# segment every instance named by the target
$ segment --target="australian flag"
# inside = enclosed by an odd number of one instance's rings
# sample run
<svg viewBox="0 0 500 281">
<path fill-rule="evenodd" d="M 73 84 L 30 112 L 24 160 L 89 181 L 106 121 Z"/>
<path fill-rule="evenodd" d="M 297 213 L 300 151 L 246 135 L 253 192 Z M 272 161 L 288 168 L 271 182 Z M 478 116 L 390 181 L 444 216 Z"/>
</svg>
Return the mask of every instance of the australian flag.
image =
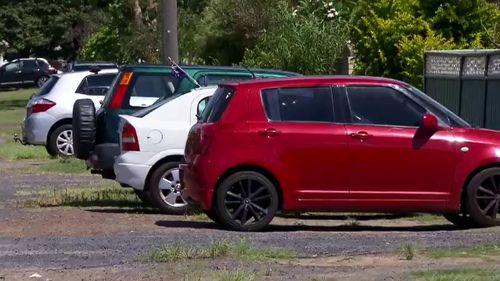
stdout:
<svg viewBox="0 0 500 281">
<path fill-rule="evenodd" d="M 170 58 L 169 58 L 171 65 L 172 72 L 173 76 L 178 77 L 176 78 L 182 79 L 186 78 L 190 80 L 194 83 L 195 87 L 200 87 L 199 83 L 194 79 L 177 64 Z"/>
<path fill-rule="evenodd" d="M 172 60 L 169 57 L 171 64 L 172 74 L 176 77 L 180 79 L 183 79 L 187 77 L 188 75 L 181 67 Z"/>
</svg>

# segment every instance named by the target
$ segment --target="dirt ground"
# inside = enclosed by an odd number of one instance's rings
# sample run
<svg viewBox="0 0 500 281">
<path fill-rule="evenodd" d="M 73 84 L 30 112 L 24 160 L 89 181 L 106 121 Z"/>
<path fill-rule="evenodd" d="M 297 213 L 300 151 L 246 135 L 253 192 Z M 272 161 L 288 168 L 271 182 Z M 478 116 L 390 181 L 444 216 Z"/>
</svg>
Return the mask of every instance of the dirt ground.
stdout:
<svg viewBox="0 0 500 281">
<path fill-rule="evenodd" d="M 500 242 L 500 228 L 461 230 L 439 218 L 422 219 L 389 215 L 362 215 L 346 220 L 344 215 L 327 214 L 307 215 L 297 218 L 276 218 L 267 231 L 258 233 L 240 233 L 221 230 L 214 223 L 191 216 L 168 216 L 149 211 L 111 206 L 86 208 L 55 207 L 49 208 L 28 208 L 18 202 L 27 198 L 25 193 L 50 188 L 68 188 L 103 184 L 98 177 L 87 175 L 40 175 L 23 173 L 21 168 L 27 163 L 0 160 L 0 267 L 0 280 L 185 280 L 234 280 L 220 277 L 220 272 L 239 270 L 255 275 L 254 280 L 408 280 L 410 271 L 438 268 L 497 267 L 500 257 L 476 258 L 449 258 L 433 259 L 423 254 L 427 249 L 460 247 Z M 255 248 L 278 248 L 296 251 L 298 258 L 288 260 L 250 261 L 224 258 L 190 260 L 168 263 L 155 263 L 148 257 L 154 248 L 166 245 L 206 245 L 216 241 L 240 241 L 243 237 Z M 405 260 L 399 252 L 404 244 L 411 244 L 417 253 L 412 260 Z"/>
</svg>

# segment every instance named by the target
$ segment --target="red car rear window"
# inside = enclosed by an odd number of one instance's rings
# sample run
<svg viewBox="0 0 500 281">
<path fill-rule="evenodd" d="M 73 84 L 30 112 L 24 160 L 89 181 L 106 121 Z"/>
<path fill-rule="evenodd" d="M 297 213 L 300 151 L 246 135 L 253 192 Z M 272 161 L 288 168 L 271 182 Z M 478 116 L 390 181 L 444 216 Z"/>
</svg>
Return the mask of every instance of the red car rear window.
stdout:
<svg viewBox="0 0 500 281">
<path fill-rule="evenodd" d="M 229 104 L 231 100 L 234 95 L 234 89 L 229 87 L 219 87 L 216 91 L 213 96 L 208 103 L 204 111 L 203 112 L 199 122 L 202 123 L 213 123 L 219 120 Z"/>
</svg>

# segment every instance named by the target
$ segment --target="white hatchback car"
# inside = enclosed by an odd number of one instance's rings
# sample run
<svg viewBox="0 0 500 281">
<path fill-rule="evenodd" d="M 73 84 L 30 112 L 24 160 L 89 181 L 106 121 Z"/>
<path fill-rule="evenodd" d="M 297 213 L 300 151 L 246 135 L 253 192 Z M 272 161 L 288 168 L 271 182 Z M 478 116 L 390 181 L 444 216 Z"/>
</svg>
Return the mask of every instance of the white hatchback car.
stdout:
<svg viewBox="0 0 500 281">
<path fill-rule="evenodd" d="M 132 116 L 121 115 L 120 129 L 122 154 L 115 159 L 114 169 L 117 181 L 123 185 L 133 187 L 138 197 L 160 209 L 163 213 L 176 214 L 184 213 L 187 208 L 187 204 L 182 198 L 179 191 L 180 183 L 178 166 L 184 154 L 184 149 L 189 131 L 192 125 L 197 122 L 197 117 L 203 110 L 217 87 L 207 87 L 193 90 L 180 96 L 176 96 L 164 101 L 160 101 L 151 107 L 136 113 Z"/>
<path fill-rule="evenodd" d="M 69 156 L 73 155 L 72 130 L 72 118 L 73 106 L 76 100 L 90 98 L 98 109 L 107 91 L 111 85 L 118 71 L 117 69 L 107 69 L 101 71 L 95 70 L 91 73 L 90 71 L 69 73 L 57 75 L 53 75 L 28 102 L 26 116 L 22 124 L 22 139 L 24 144 L 39 145 L 45 145 L 48 153 L 53 156 L 60 155 Z"/>
</svg>

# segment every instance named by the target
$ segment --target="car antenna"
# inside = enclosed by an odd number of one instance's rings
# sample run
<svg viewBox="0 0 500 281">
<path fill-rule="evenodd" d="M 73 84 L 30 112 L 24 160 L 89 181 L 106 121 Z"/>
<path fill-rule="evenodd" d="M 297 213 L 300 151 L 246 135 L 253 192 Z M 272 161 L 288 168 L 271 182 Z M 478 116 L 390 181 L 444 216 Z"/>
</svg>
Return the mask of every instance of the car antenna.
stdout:
<svg viewBox="0 0 500 281">
<path fill-rule="evenodd" d="M 170 60 L 172 70 L 175 77 L 182 78 L 186 77 L 190 80 L 195 84 L 196 88 L 200 88 L 201 86 L 196 80 L 185 71 L 169 57 L 168 56 L 169 62 Z"/>
<path fill-rule="evenodd" d="M 255 79 L 253 80 L 257 79 L 257 78 L 254 72 L 248 67 L 244 66 L 245 69 L 249 72 L 250 72 L 251 76 L 252 74 L 252 79 Z"/>
</svg>

